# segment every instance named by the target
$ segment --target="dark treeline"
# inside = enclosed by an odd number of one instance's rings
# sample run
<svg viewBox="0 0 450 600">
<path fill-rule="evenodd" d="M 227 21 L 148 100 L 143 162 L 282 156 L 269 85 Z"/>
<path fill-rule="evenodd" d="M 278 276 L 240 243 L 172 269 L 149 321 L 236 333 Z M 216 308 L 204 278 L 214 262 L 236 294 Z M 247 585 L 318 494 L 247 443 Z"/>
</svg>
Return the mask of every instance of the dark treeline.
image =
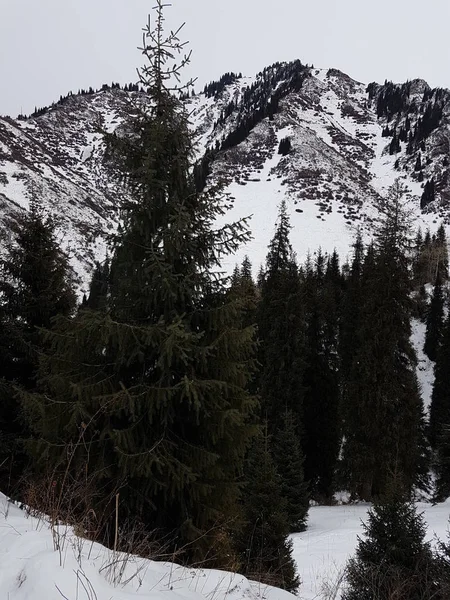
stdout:
<svg viewBox="0 0 450 600">
<path fill-rule="evenodd" d="M 79 89 L 76 93 L 72 91 L 65 95 L 66 96 L 61 95 L 58 101 L 52 103 L 51 105 L 42 107 L 35 107 L 34 111 L 28 116 L 21 114 L 16 118 L 19 120 L 26 120 L 29 118 L 34 118 L 42 116 L 48 113 L 53 108 L 64 105 L 72 98 L 78 96 L 88 96 L 96 94 L 100 92 L 104 92 L 112 90 L 122 90 L 126 92 L 139 92 L 144 93 L 145 91 L 143 87 L 138 83 L 131 83 L 123 85 L 119 83 L 113 82 L 110 84 L 103 84 L 98 90 L 91 87 L 87 89 Z"/>
<path fill-rule="evenodd" d="M 236 146 L 247 138 L 249 134 L 263 119 L 268 118 L 272 120 L 279 110 L 281 100 L 290 92 L 299 90 L 310 73 L 310 69 L 307 65 L 303 65 L 300 60 L 287 63 L 275 63 L 258 74 L 257 80 L 250 86 L 245 88 L 238 103 L 231 101 L 224 109 L 214 125 L 214 129 L 221 128 L 229 117 L 236 112 L 238 118 L 232 129 L 217 142 L 214 148 L 208 148 L 203 157 L 195 166 L 196 185 L 200 190 L 205 187 L 212 163 L 216 157 L 218 152 L 226 150 Z M 218 83 L 211 89 L 220 91 L 222 87 Z M 226 79 L 234 74 L 227 74 Z"/>
<path fill-rule="evenodd" d="M 414 488 L 429 490 L 428 470 L 433 466 L 438 476 L 437 497 L 444 499 L 449 493 L 447 424 L 450 420 L 448 401 L 449 341 L 443 286 L 448 276 L 447 244 L 443 227 L 434 235 L 418 233 L 411 247 L 408 217 L 401 205 L 403 190 L 397 183 L 380 209 L 382 216 L 373 243 L 366 247 L 357 236 L 351 260 L 341 266 L 338 254 L 325 255 L 320 249 L 303 264 L 298 264 L 290 240 L 290 224 L 286 205 L 283 201 L 265 264 L 254 281 L 249 258 L 236 268 L 229 285 L 191 268 L 208 257 L 197 209 L 212 210 L 214 196 L 192 205 L 192 217 L 173 206 L 180 230 L 179 243 L 160 209 L 130 206 L 111 259 L 95 268 L 88 294 L 77 309 L 68 261 L 55 242 L 54 226 L 37 205 L 13 224 L 17 243 L 8 246 L 2 269 L 0 313 L 3 351 L 1 390 L 0 488 L 25 502 L 49 500 L 44 488 L 50 485 L 63 495 L 57 510 L 67 519 L 83 519 L 93 508 L 100 519 L 94 535 L 103 542 L 110 540 L 116 494 L 120 500 L 120 519 L 167 539 L 167 546 L 187 544 L 181 558 L 229 568 L 233 565 L 250 576 L 294 590 L 298 585 L 288 534 L 305 530 L 310 499 L 332 504 L 335 491 L 348 489 L 353 499 L 380 500 L 393 493 L 408 500 Z M 425 353 L 436 362 L 436 380 L 429 427 L 425 418 L 415 373 L 416 358 L 410 340 L 413 315 L 426 323 Z M 165 252 L 147 255 L 142 235 L 163 241 Z M 108 141 L 128 165 L 131 155 L 114 136 Z M 247 235 L 238 223 L 227 230 L 236 241 Z M 142 174 L 130 170 L 130 186 L 142 185 Z M 422 289 L 434 279 L 434 288 L 429 302 Z M 167 141 L 159 137 L 163 145 L 154 158 L 163 160 Z M 187 173 L 180 185 L 194 185 Z M 151 296 L 146 293 L 144 282 L 151 284 Z M 148 190 L 153 189 L 153 169 Z"/>
<path fill-rule="evenodd" d="M 391 139 L 387 147 L 390 155 L 398 155 L 404 147 L 406 158 L 411 157 L 414 167 L 411 174 L 419 183 L 425 180 L 424 168 L 436 162 L 444 168 L 437 178 L 433 177 L 426 181 L 420 203 L 421 209 L 426 210 L 429 204 L 435 201 L 439 191 L 448 179 L 448 158 L 445 152 L 440 155 L 426 156 L 427 142 L 430 135 L 443 124 L 443 108 L 448 99 L 448 91 L 440 88 L 432 89 L 426 87 L 422 95 L 413 92 L 413 86 L 418 84 L 409 81 L 401 86 L 388 81 L 382 86 L 373 83 L 368 86 L 369 99 L 376 102 L 377 117 L 385 124 L 382 131 L 382 136 Z M 401 169 L 400 160 L 397 159 L 395 169 Z M 403 160 L 403 168 L 407 160 Z"/>
</svg>

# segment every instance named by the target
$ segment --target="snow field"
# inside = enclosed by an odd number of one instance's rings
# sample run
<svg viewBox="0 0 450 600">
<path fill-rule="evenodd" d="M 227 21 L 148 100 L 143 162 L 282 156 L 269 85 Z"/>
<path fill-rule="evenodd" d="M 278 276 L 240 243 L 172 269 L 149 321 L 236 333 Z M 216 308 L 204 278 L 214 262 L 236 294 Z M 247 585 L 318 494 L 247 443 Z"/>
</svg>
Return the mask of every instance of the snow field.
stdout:
<svg viewBox="0 0 450 600">
<path fill-rule="evenodd" d="M 363 503 L 357 505 L 325 506 L 318 506 L 310 508 L 307 531 L 292 535 L 293 547 L 293 553 L 302 582 L 299 595 L 302 600 L 327 600 L 327 591 L 332 590 L 341 577 L 347 560 L 352 556 L 356 548 L 358 536 L 363 534 L 362 522 L 366 519 L 370 505 Z M 446 540 L 450 513 L 450 499 L 446 502 L 435 506 L 423 503 L 417 503 L 418 511 L 423 513 L 425 520 L 428 525 L 427 537 L 432 543 L 436 543 L 436 536 L 442 540 Z"/>
<path fill-rule="evenodd" d="M 241 575 L 215 570 L 185 568 L 170 562 L 159 562 L 121 553 L 116 553 L 100 545 L 76 536 L 71 528 L 61 525 L 52 531 L 47 520 L 25 515 L 24 511 L 9 503 L 6 497 L 0 494 L 0 600 L 226 600 L 292 600 L 294 596 L 282 590 L 251 582 Z"/>
<path fill-rule="evenodd" d="M 77 536 L 70 527 L 59 526 L 52 532 L 46 519 L 29 516 L 0 494 L 0 600 L 235 600 L 293 600 L 293 596 L 285 591 L 250 581 L 241 575 L 217 570 L 185 568 L 170 562 L 158 562 L 109 550 L 102 546 Z M 368 504 L 323 506 L 310 507 L 307 531 L 292 536 L 294 556 L 302 582 L 299 593 L 301 600 L 328 600 L 328 593 L 340 579 L 347 559 L 354 553 L 358 536 L 362 534 L 362 523 L 367 517 Z M 435 543 L 437 537 L 446 540 L 450 506 L 448 502 L 434 506 L 419 502 L 418 509 L 423 513 L 428 526 L 427 538 Z"/>
</svg>

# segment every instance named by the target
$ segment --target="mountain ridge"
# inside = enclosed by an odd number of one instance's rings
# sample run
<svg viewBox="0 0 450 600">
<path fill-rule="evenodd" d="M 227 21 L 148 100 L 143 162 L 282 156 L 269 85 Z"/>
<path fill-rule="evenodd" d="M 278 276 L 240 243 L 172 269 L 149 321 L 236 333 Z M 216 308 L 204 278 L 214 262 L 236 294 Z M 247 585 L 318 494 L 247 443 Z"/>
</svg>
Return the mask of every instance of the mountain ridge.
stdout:
<svg viewBox="0 0 450 600">
<path fill-rule="evenodd" d="M 251 78 L 228 73 L 196 95 L 183 98 L 198 140 L 196 178 L 199 186 L 215 181 L 222 181 L 233 205 L 227 219 L 251 215 L 252 242 L 223 266 L 228 270 L 247 253 L 256 266 L 263 262 L 281 199 L 286 199 L 291 214 L 293 246 L 301 260 L 320 246 L 329 253 L 335 248 L 345 259 L 357 228 L 370 240 L 371 225 L 377 217 L 376 203 L 398 176 L 410 190 L 405 200 L 411 205 L 417 226 L 434 229 L 442 221 L 449 222 L 450 189 L 448 161 L 450 150 L 450 91 L 439 88 L 433 90 L 421 79 L 401 84 L 362 84 L 336 69 L 317 69 L 294 61 L 289 63 L 276 63 Z M 128 193 L 117 181 L 114 167 L 106 157 L 102 131 L 114 131 L 150 101 L 144 91 L 130 85 L 123 89 L 114 84 L 97 91 L 91 90 L 62 98 L 50 108 L 38 110 L 35 117 L 15 119 L 0 116 L 0 227 L 8 215 L 19 209 L 26 209 L 31 197 L 39 197 L 58 220 L 63 243 L 71 252 L 73 265 L 85 283 L 94 260 L 103 260 L 107 252 L 106 237 L 117 225 L 119 201 Z"/>
</svg>

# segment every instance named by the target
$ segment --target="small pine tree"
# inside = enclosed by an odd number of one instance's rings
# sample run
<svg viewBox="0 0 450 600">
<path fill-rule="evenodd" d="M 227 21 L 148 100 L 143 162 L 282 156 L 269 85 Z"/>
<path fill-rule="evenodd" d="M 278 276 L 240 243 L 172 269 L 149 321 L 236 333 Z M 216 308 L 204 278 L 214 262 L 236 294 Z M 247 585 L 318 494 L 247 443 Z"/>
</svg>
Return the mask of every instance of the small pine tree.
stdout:
<svg viewBox="0 0 450 600">
<path fill-rule="evenodd" d="M 421 600 L 431 598 L 445 598 L 438 595 L 439 585 L 437 581 L 437 565 L 429 543 L 425 542 L 426 526 L 422 516 L 417 513 L 414 505 L 399 499 L 392 499 L 378 504 L 369 511 L 368 522 L 363 526 L 365 539 L 359 539 L 355 557 L 349 561 L 346 573 L 347 588 L 343 595 L 343 600 Z"/>
<path fill-rule="evenodd" d="M 399 153 L 401 150 L 400 142 L 398 137 L 396 131 L 394 130 L 393 136 L 389 146 L 389 154 L 392 155 Z"/>
<path fill-rule="evenodd" d="M 241 571 L 250 578 L 294 592 L 298 589 L 299 582 L 294 561 L 292 557 L 292 542 L 288 539 L 289 527 L 286 501 L 282 493 L 281 481 L 270 452 L 268 435 L 255 437 L 247 459 L 244 473 L 245 483 L 243 494 L 243 510 L 244 524 L 240 529 L 238 538 L 241 551 Z"/>
<path fill-rule="evenodd" d="M 99 310 L 106 309 L 108 304 L 108 296 L 110 272 L 109 261 L 106 261 L 102 264 L 97 262 L 94 269 L 91 280 L 89 289 L 89 293 L 86 299 L 83 303 L 83 307 L 95 310 Z"/>
<path fill-rule="evenodd" d="M 426 208 L 429 204 L 435 200 L 436 196 L 435 189 L 435 185 L 434 178 L 431 178 L 431 180 L 427 181 L 424 188 L 424 191 L 421 197 L 420 204 L 421 209 Z"/>
<path fill-rule="evenodd" d="M 417 172 L 422 170 L 422 165 L 420 152 L 417 157 L 414 169 Z"/>
<path fill-rule="evenodd" d="M 308 488 L 303 475 L 303 456 L 300 442 L 299 427 L 291 411 L 286 411 L 283 420 L 283 425 L 276 431 L 272 446 L 277 471 L 281 479 L 281 493 L 286 502 L 286 509 L 290 533 L 305 531 L 309 502 Z"/>
</svg>

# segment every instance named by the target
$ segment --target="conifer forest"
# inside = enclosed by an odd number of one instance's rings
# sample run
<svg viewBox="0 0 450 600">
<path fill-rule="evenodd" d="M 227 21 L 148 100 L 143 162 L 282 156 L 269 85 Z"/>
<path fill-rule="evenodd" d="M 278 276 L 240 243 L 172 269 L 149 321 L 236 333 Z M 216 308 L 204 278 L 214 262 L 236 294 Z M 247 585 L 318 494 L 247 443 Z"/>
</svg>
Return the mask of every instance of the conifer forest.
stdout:
<svg viewBox="0 0 450 600">
<path fill-rule="evenodd" d="M 221 178 L 212 178 L 215 157 L 242 142 L 265 119 L 272 120 L 287 89 L 264 75 L 267 88 L 249 87 L 243 102 L 254 103 L 236 127 L 198 160 L 195 151 L 196 139 L 185 102 L 193 92 L 193 81 L 184 83 L 191 52 L 182 40 L 183 31 L 165 29 L 165 5 L 159 0 L 144 32 L 139 82 L 125 87 L 125 92 L 146 94 L 151 101 L 133 112 L 121 133 L 102 129 L 112 186 L 126 192 L 120 202 L 119 226 L 109 233 L 106 257 L 92 269 L 88 293 L 81 297 L 78 278 L 57 233 L 58 221 L 44 208 L 37 190 L 28 210 L 8 219 L 0 266 L 0 490 L 14 502 L 81 529 L 88 539 L 123 552 L 139 543 L 144 556 L 174 557 L 178 563 L 241 573 L 250 579 L 301 595 L 301 582 L 292 553 L 292 534 L 307 532 L 309 507 L 336 505 L 336 494 L 346 492 L 348 503 L 370 503 L 369 518 L 345 573 L 344 600 L 445 600 L 450 598 L 450 541 L 444 538 L 435 546 L 425 539 L 426 523 L 414 503 L 420 497 L 439 504 L 450 498 L 450 311 L 448 243 L 444 223 L 433 231 L 418 228 L 405 201 L 408 192 L 400 177 L 376 203 L 377 213 L 369 237 L 355 225 L 350 254 L 340 255 L 317 246 L 302 260 L 291 238 L 293 226 L 285 199 L 273 198 L 278 210 L 264 264 L 253 264 L 248 255 L 229 273 L 222 265 L 254 236 L 249 219 L 228 218 L 229 199 Z M 416 124 L 392 129 L 391 116 L 399 114 L 404 98 L 396 87 L 388 85 L 375 102 L 390 155 L 397 155 L 403 142 L 414 159 L 415 180 L 423 183 L 423 145 L 442 118 L 441 96 L 434 96 Z M 422 350 L 435 371 L 430 405 L 425 407 L 417 374 L 417 353 L 413 343 L 413 323 L 422 325 L 426 333 Z M 279 81 L 289 80 L 289 91 L 302 87 L 310 69 L 298 61 L 278 68 Z M 243 76 L 229 73 L 203 90 L 209 101 Z M 424 182 L 421 210 L 434 203 L 438 186 L 432 177 Z M 296 150 L 290 136 L 283 136 L 276 148 L 281 161 Z M 221 127 L 238 106 L 232 99 L 214 127 Z M 33 117 L 43 116 L 48 109 L 36 109 Z"/>
</svg>

